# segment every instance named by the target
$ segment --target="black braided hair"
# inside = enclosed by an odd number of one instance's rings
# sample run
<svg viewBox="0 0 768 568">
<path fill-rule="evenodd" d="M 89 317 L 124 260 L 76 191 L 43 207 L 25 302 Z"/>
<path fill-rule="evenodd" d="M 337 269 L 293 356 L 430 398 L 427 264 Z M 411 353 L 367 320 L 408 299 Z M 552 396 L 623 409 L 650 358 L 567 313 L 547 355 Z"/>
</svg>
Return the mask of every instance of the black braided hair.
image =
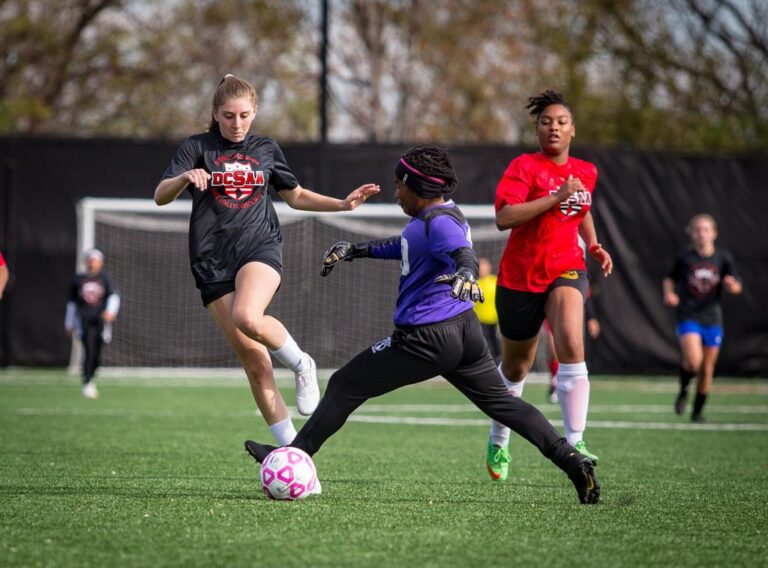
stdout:
<svg viewBox="0 0 768 568">
<path fill-rule="evenodd" d="M 525 108 L 528 109 L 531 116 L 535 117 L 537 122 L 542 112 L 549 106 L 557 104 L 565 107 L 573 114 L 572 108 L 565 98 L 562 94 L 553 90 L 545 90 L 545 91 L 536 96 L 529 97 L 529 101 Z"/>
<path fill-rule="evenodd" d="M 454 171 L 452 162 L 447 152 L 442 148 L 436 145 L 430 144 L 421 144 L 410 148 L 403 156 L 406 161 L 415 167 L 424 174 L 444 180 L 446 182 L 446 186 L 443 192 L 448 193 L 452 192 L 458 184 L 458 179 Z"/>
</svg>

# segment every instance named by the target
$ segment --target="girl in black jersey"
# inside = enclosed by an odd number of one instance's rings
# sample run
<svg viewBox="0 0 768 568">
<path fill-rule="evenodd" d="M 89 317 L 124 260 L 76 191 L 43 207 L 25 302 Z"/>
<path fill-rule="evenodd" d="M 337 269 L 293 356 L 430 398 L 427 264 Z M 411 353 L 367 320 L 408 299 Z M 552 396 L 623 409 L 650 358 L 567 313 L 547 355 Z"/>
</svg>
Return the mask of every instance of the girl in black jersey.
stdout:
<svg viewBox="0 0 768 568">
<path fill-rule="evenodd" d="M 720 300 L 723 290 L 733 294 L 740 294 L 743 288 L 730 252 L 716 249 L 714 244 L 717 237 L 717 226 L 714 218 L 707 214 L 698 214 L 691 219 L 687 229 L 693 245 L 679 254 L 669 274 L 663 281 L 664 304 L 677 309 L 677 321 L 676 332 L 680 343 L 682 358 L 680 370 L 680 390 L 675 402 L 675 412 L 680 415 L 685 411 L 688 384 L 693 377 L 697 376 L 697 390 L 692 413 L 692 421 L 697 422 L 703 421 L 702 411 L 713 380 L 714 370 L 723 336 Z"/>
<path fill-rule="evenodd" d="M 209 132 L 191 136 L 183 142 L 155 190 L 154 199 L 159 206 L 172 202 L 187 188 L 193 200 L 189 238 L 191 269 L 205 305 L 233 347 L 245 370 L 256 403 L 279 444 L 283 445 L 292 441 L 296 433 L 284 401 L 275 383 L 270 354 L 296 374 L 296 405 L 301 414 L 310 415 L 320 401 L 314 360 L 301 350 L 282 324 L 264 313 L 281 283 L 282 263 L 282 239 L 279 222 L 267 190 L 270 184 L 292 208 L 313 211 L 350 211 L 380 190 L 376 184 L 361 185 L 342 200 L 321 195 L 301 187 L 288 166 L 280 148 L 273 139 L 248 133 L 257 112 L 257 95 L 252 84 L 228 74 L 219 84 L 214 94 Z"/>
</svg>

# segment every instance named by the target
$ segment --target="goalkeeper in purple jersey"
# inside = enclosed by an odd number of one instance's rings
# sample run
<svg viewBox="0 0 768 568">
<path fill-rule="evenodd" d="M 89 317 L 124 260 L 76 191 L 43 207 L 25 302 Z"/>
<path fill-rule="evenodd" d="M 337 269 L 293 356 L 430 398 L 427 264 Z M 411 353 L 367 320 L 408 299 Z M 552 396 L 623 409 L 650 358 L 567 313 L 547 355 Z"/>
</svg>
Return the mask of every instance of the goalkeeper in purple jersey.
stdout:
<svg viewBox="0 0 768 568">
<path fill-rule="evenodd" d="M 392 334 L 368 347 L 332 375 L 320 404 L 290 445 L 313 456 L 327 439 L 342 427 L 353 411 L 370 398 L 441 375 L 490 417 L 507 426 L 536 446 L 542 453 L 566 473 L 576 488 L 581 503 L 589 504 L 598 502 L 600 489 L 591 460 L 576 451 L 534 406 L 509 394 L 497 371 L 473 309 L 473 301 L 484 301 L 477 283 L 478 260 L 472 246 L 469 226 L 460 210 L 450 198 L 458 182 L 448 155 L 442 148 L 432 145 L 421 145 L 412 148 L 399 160 L 395 168 L 396 199 L 410 220 L 399 237 L 356 244 L 341 241 L 332 246 L 323 259 L 321 275 L 327 277 L 339 262 L 363 258 L 401 260 L 401 274 Z M 244 447 L 260 463 L 274 447 L 248 440 Z"/>
</svg>

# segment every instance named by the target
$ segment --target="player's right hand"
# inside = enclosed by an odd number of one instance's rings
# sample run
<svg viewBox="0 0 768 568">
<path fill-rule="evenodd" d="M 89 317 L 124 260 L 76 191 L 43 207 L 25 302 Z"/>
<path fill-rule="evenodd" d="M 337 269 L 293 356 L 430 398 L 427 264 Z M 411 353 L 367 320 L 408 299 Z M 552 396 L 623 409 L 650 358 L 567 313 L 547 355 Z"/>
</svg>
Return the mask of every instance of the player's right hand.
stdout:
<svg viewBox="0 0 768 568">
<path fill-rule="evenodd" d="M 188 184 L 194 185 L 199 191 L 203 191 L 207 189 L 208 183 L 211 178 L 210 173 L 203 169 L 199 168 L 187 171 L 183 175 Z"/>
<path fill-rule="evenodd" d="M 569 175 L 568 179 L 560 186 L 556 195 L 560 202 L 567 200 L 572 194 L 578 191 L 585 191 L 586 189 L 581 180 L 570 175 Z"/>
<path fill-rule="evenodd" d="M 352 258 L 347 258 L 348 253 L 352 247 L 351 243 L 345 241 L 341 241 L 336 243 L 324 253 L 324 256 L 321 269 L 321 276 L 326 277 L 332 271 L 336 264 L 342 260 L 352 260 Z"/>
</svg>

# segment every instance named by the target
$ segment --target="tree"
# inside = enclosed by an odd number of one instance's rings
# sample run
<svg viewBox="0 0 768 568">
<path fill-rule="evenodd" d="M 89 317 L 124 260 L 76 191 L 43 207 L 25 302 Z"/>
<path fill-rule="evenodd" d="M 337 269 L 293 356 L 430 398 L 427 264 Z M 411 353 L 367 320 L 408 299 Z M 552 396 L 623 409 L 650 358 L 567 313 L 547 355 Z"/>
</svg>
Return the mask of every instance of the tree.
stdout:
<svg viewBox="0 0 768 568">
<path fill-rule="evenodd" d="M 260 122 L 273 133 L 297 139 L 312 137 L 316 126 L 313 58 L 301 57 L 308 47 L 307 16 L 299 1 L 284 0 L 279 11 L 266 0 L 67 0 L 17 0 L 0 5 L 0 25 L 4 31 L 0 47 L 0 130 L 24 134 L 159 136 L 179 137 L 207 127 L 211 97 L 217 81 L 225 72 L 233 72 L 254 82 L 262 98 Z"/>
</svg>

